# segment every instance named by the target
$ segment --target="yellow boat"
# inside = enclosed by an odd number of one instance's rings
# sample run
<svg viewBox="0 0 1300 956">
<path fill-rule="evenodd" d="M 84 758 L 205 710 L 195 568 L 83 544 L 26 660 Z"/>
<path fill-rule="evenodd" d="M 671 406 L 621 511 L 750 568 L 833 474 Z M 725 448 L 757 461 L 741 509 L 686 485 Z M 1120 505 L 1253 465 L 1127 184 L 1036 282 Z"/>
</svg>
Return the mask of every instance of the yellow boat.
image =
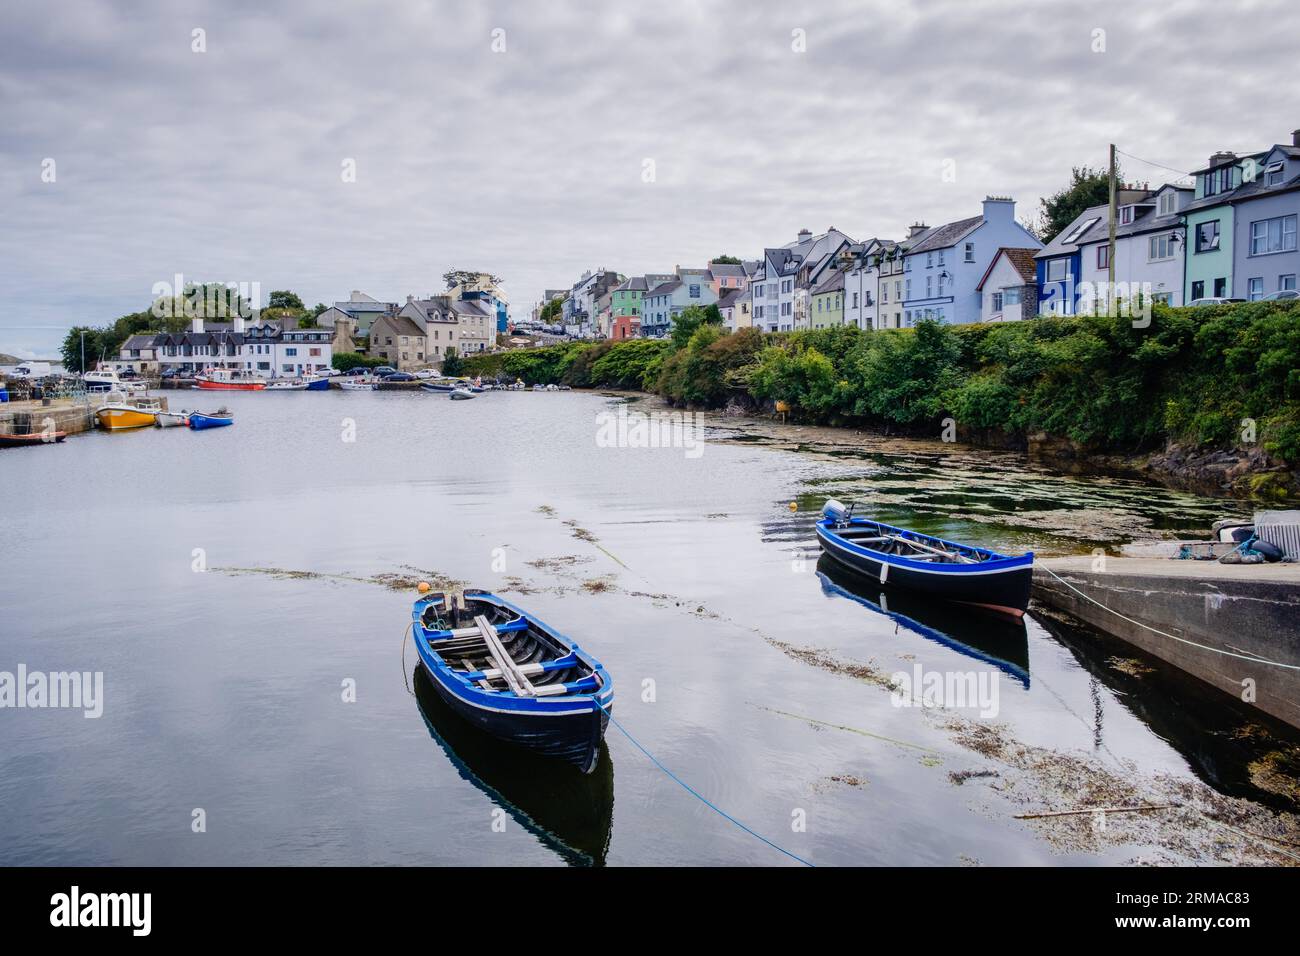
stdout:
<svg viewBox="0 0 1300 956">
<path fill-rule="evenodd" d="M 124 430 L 156 425 L 156 415 L 161 411 L 161 404 L 155 400 L 143 400 L 134 404 L 123 402 L 109 402 L 100 407 L 96 413 L 100 427 L 109 430 Z"/>
</svg>

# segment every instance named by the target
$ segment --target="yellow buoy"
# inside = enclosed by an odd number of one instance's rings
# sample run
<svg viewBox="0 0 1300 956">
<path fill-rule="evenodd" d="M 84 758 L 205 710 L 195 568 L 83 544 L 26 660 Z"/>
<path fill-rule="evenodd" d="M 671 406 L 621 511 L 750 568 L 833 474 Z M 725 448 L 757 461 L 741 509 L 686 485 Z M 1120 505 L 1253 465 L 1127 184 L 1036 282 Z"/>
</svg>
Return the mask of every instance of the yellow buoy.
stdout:
<svg viewBox="0 0 1300 956">
<path fill-rule="evenodd" d="M 427 582 L 421 580 L 417 585 L 417 591 L 422 594 L 428 593 L 431 589 L 431 585 Z"/>
<path fill-rule="evenodd" d="M 798 508 L 797 502 L 792 501 L 789 505 L 789 510 L 792 512 L 796 512 Z"/>
</svg>

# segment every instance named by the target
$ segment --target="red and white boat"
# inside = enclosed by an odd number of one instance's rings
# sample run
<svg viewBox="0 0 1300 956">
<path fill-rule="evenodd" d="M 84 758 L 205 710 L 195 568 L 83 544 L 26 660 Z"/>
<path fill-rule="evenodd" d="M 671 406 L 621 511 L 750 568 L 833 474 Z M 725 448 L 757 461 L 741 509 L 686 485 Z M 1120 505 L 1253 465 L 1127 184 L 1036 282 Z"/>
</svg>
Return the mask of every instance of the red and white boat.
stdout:
<svg viewBox="0 0 1300 956">
<path fill-rule="evenodd" d="M 196 387 L 201 389 L 220 390 L 263 390 L 267 387 L 265 381 L 252 372 L 241 369 L 225 368 L 206 368 L 195 377 Z"/>
</svg>

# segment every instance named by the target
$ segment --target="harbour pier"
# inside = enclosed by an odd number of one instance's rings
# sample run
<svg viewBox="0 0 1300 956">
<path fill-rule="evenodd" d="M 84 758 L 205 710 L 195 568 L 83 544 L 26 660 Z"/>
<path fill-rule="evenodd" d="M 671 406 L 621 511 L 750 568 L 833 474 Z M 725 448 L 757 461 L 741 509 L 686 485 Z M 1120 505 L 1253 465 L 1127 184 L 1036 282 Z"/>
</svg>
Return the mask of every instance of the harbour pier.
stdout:
<svg viewBox="0 0 1300 956">
<path fill-rule="evenodd" d="M 1300 727 L 1300 563 L 1224 565 L 1217 562 L 1163 558 L 1077 556 L 1045 559 L 1035 563 L 1032 598 L 1047 607 L 1062 611 L 1136 647 L 1293 726 Z"/>
</svg>

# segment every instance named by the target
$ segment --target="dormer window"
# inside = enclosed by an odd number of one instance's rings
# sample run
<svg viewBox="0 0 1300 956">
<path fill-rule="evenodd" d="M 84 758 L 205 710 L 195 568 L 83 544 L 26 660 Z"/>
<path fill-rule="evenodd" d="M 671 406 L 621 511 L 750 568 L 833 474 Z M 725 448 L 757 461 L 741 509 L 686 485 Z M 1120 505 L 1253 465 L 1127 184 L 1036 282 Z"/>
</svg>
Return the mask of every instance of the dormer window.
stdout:
<svg viewBox="0 0 1300 956">
<path fill-rule="evenodd" d="M 1271 164 L 1266 168 L 1264 180 L 1266 186 L 1271 186 L 1280 185 L 1283 179 L 1284 167 L 1284 163 L 1279 161 Z"/>
<path fill-rule="evenodd" d="M 1164 193 L 1159 197 L 1158 206 L 1158 212 L 1160 216 L 1172 215 L 1177 210 L 1177 193 L 1171 190 Z"/>
<path fill-rule="evenodd" d="M 1120 213 L 1120 220 L 1121 224 L 1132 224 L 1134 217 L 1134 206 L 1129 205 L 1121 208 Z"/>
</svg>

